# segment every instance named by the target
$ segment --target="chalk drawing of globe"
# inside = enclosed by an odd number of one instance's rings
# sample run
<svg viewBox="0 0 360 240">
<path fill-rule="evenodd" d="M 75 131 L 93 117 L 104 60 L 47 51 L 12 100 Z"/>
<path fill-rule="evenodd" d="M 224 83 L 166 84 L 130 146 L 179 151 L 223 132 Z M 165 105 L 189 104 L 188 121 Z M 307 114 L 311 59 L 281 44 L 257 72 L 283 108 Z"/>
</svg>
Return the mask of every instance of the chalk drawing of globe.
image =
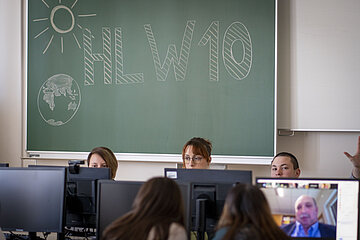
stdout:
<svg viewBox="0 0 360 240">
<path fill-rule="evenodd" d="M 39 91 L 37 100 L 38 108 L 40 114 L 44 121 L 53 126 L 60 126 L 65 124 L 71 120 L 74 116 L 79 108 L 81 100 L 81 95 L 79 86 L 75 80 L 71 76 L 64 74 L 58 74 L 49 78 L 41 87 Z"/>
</svg>

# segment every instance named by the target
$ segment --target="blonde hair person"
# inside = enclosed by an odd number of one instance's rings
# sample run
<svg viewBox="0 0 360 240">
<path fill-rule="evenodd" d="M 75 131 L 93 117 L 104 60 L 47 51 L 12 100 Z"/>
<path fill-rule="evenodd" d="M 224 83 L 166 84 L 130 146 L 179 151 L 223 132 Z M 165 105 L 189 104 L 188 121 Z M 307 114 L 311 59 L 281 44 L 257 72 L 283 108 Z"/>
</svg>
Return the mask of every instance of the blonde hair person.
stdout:
<svg viewBox="0 0 360 240">
<path fill-rule="evenodd" d="M 115 178 L 118 166 L 118 162 L 114 154 L 109 148 L 105 147 L 96 147 L 92 149 L 87 158 L 87 161 L 88 167 L 97 168 L 110 168 L 111 178 L 111 180 Z"/>
<path fill-rule="evenodd" d="M 183 164 L 184 168 L 189 169 L 205 169 L 209 168 L 211 161 L 211 157 L 212 145 L 210 141 L 203 138 L 198 137 L 194 137 L 187 142 L 185 144 L 182 151 Z"/>
</svg>

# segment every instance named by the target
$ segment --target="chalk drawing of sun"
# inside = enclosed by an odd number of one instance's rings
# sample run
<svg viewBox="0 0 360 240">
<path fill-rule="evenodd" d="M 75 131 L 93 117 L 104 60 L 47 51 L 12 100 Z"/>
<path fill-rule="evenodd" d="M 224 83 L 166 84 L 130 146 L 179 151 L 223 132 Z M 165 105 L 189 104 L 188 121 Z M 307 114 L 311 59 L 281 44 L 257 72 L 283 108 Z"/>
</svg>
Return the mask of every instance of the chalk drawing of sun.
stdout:
<svg viewBox="0 0 360 240">
<path fill-rule="evenodd" d="M 76 21 L 80 18 L 93 17 L 97 15 L 95 13 L 85 14 L 80 14 L 74 15 L 73 9 L 76 5 L 79 0 L 75 0 L 71 3 L 67 5 L 60 0 L 56 1 L 53 5 L 56 5 L 51 7 L 48 0 L 41 0 L 44 5 L 49 9 L 49 16 L 41 18 L 33 19 L 33 22 L 41 22 L 45 21 L 49 22 L 49 26 L 48 26 L 36 35 L 34 38 L 35 39 L 39 37 L 48 31 L 52 29 L 53 30 L 50 38 L 48 42 L 44 48 L 43 53 L 44 55 L 48 49 L 54 41 L 54 36 L 57 37 L 56 35 L 60 36 L 60 45 L 61 53 L 65 52 L 64 51 L 64 39 L 63 35 L 71 33 L 78 47 L 81 49 L 79 41 L 74 32 L 74 30 L 77 26 L 82 31 L 82 26 Z"/>
</svg>

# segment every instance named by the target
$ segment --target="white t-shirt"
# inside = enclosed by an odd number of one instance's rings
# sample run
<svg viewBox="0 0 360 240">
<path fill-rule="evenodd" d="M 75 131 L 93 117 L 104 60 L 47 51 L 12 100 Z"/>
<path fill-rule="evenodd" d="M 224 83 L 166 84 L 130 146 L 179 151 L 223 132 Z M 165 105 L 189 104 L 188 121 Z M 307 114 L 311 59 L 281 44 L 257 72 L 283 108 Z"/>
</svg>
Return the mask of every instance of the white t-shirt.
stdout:
<svg viewBox="0 0 360 240">
<path fill-rule="evenodd" d="M 5 237 L 0 227 L 0 240 L 5 240 Z"/>
<path fill-rule="evenodd" d="M 169 235 L 168 240 L 188 240 L 186 230 L 182 226 L 177 223 L 172 223 L 170 226 L 169 231 Z M 153 240 L 154 238 L 155 232 L 155 228 L 152 228 L 148 236 L 147 240 Z"/>
</svg>

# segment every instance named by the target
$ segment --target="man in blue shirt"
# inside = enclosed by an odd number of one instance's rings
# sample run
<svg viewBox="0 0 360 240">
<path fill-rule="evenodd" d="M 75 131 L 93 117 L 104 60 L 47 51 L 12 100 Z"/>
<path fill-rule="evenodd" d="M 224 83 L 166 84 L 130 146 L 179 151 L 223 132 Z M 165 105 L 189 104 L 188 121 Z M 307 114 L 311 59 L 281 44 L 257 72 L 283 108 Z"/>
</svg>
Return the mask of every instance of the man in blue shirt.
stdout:
<svg viewBox="0 0 360 240">
<path fill-rule="evenodd" d="M 335 240 L 336 234 L 336 227 L 331 225 L 320 223 L 318 221 L 318 208 L 316 202 L 314 198 L 306 195 L 302 195 L 296 200 L 295 205 L 295 214 L 296 222 L 285 225 L 280 228 L 288 235 L 294 237 L 311 237 L 334 238 Z"/>
</svg>

